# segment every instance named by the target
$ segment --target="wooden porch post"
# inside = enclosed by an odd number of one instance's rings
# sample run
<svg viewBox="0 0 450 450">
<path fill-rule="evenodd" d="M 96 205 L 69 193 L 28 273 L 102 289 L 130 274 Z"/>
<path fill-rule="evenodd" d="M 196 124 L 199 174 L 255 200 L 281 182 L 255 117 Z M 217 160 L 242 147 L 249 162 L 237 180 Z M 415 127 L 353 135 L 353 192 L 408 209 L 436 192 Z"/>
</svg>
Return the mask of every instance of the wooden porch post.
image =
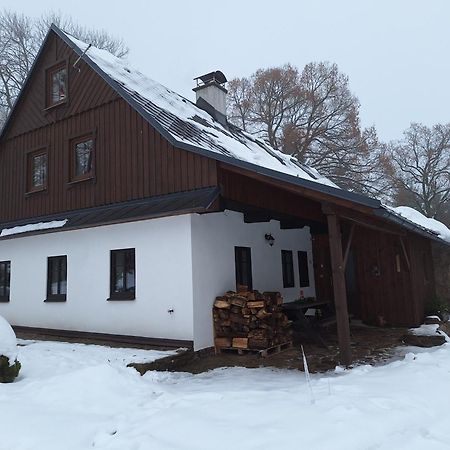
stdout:
<svg viewBox="0 0 450 450">
<path fill-rule="evenodd" d="M 333 284 L 334 298 L 336 313 L 338 338 L 340 351 L 340 362 L 346 366 L 350 365 L 352 361 L 350 342 L 350 332 L 348 312 L 344 262 L 343 258 L 340 223 L 337 214 L 327 214 L 331 261 Z"/>
</svg>

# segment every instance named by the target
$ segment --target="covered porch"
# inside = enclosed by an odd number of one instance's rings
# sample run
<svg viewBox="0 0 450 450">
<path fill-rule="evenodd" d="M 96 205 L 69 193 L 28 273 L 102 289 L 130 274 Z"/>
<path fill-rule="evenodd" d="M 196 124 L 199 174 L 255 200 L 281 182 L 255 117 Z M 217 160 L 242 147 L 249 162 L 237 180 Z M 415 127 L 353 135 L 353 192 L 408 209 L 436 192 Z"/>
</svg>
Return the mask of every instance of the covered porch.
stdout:
<svg viewBox="0 0 450 450">
<path fill-rule="evenodd" d="M 342 197 L 329 193 L 324 189 L 320 192 L 231 166 L 222 165 L 220 171 L 221 197 L 216 209 L 242 211 L 246 223 L 266 222 L 277 219 L 280 223 L 280 229 L 292 229 L 309 227 L 312 239 L 312 255 L 314 271 L 315 299 L 308 299 L 320 305 L 328 305 L 335 317 L 340 364 L 349 365 L 353 359 L 352 343 L 349 321 L 350 316 L 366 324 L 377 326 L 404 327 L 416 326 L 422 323 L 424 316 L 424 302 L 434 296 L 434 281 L 430 240 L 415 233 L 402 224 L 389 221 L 378 212 L 379 202 L 363 196 L 342 191 Z M 299 288 L 299 303 L 301 295 Z"/>
</svg>

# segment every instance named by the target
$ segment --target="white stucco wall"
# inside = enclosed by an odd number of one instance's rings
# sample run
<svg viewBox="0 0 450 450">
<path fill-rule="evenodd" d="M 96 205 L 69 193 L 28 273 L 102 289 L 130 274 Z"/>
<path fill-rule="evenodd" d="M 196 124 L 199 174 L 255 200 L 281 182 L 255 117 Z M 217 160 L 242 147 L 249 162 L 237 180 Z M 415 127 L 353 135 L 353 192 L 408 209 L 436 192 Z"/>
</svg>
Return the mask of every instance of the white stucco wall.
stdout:
<svg viewBox="0 0 450 450">
<path fill-rule="evenodd" d="M 302 288 L 305 297 L 315 296 L 314 277 L 312 263 L 312 244 L 309 229 L 281 230 L 279 222 L 259 223 L 248 224 L 244 223 L 242 214 L 230 211 L 201 215 L 192 215 L 192 256 L 194 299 L 194 340 L 196 349 L 212 346 L 213 341 L 212 318 L 211 308 L 215 297 L 229 290 L 235 290 L 235 259 L 234 246 L 251 247 L 253 288 L 262 291 L 280 291 L 286 301 L 298 299 Z M 283 288 L 281 257 L 281 250 L 293 250 L 295 287 L 291 288 Z M 297 251 L 308 251 L 310 287 L 300 288 Z M 270 247 L 264 237 L 266 233 L 271 233 L 275 239 L 274 245 Z"/>
<path fill-rule="evenodd" d="M 191 233 L 191 217 L 186 215 L 95 228 L 46 234 L 0 241 L 0 260 L 11 260 L 11 297 L 9 303 L 0 303 L 0 314 L 14 325 L 164 338 L 193 340 L 193 332 Z M 110 277 L 110 249 L 135 248 L 136 260 L 136 301 L 108 301 Z M 47 256 L 67 255 L 68 275 L 67 301 L 63 303 L 46 303 Z M 167 313 L 170 308 L 175 309 L 173 314 Z"/>
</svg>

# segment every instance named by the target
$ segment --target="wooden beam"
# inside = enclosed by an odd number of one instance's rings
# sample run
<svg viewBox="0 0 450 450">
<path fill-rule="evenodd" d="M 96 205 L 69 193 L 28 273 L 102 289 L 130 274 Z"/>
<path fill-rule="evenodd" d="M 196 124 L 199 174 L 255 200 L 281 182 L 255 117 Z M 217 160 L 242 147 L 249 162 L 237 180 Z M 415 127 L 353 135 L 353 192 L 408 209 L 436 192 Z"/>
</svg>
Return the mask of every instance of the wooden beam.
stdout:
<svg viewBox="0 0 450 450">
<path fill-rule="evenodd" d="M 408 268 L 409 271 L 411 271 L 411 266 L 410 262 L 406 249 L 404 242 L 402 237 L 400 237 L 400 241 L 403 252 Z"/>
<path fill-rule="evenodd" d="M 339 206 L 324 202 L 322 205 L 322 210 L 324 214 L 337 214 L 340 218 L 364 227 L 370 229 L 381 232 L 401 236 L 406 236 L 406 232 L 402 227 L 394 226 L 385 222 L 378 217 L 374 216 L 373 212 L 366 214 L 347 208 L 343 208 Z"/>
<path fill-rule="evenodd" d="M 331 214 L 327 216 L 329 236 L 330 250 L 332 271 L 334 298 L 336 312 L 338 337 L 340 352 L 340 363 L 349 366 L 352 361 L 350 342 L 350 332 L 348 312 L 344 262 L 342 252 L 341 230 L 338 216 Z"/>
<path fill-rule="evenodd" d="M 354 231 L 355 227 L 355 223 L 352 223 L 349 236 L 346 247 L 344 257 L 343 264 L 344 262 L 344 271 L 346 269 L 349 254 L 353 238 Z"/>
</svg>

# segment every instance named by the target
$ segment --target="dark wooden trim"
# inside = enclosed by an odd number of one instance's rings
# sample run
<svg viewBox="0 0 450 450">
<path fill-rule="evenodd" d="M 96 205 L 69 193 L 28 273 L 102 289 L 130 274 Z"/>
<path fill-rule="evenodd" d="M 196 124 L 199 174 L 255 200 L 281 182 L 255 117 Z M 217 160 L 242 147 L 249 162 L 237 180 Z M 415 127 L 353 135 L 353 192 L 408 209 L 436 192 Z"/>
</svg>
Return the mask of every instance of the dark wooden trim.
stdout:
<svg viewBox="0 0 450 450">
<path fill-rule="evenodd" d="M 136 297 L 135 292 L 111 293 L 109 298 L 107 298 L 107 301 L 132 301 L 136 299 Z"/>
<path fill-rule="evenodd" d="M 406 247 L 404 241 L 402 237 L 400 237 L 400 241 L 402 249 L 407 265 L 409 271 L 411 271 L 411 266 L 407 251 L 406 252 Z"/>
<path fill-rule="evenodd" d="M 337 215 L 327 215 L 332 272 L 334 297 L 336 313 L 337 323 L 338 338 L 340 350 L 340 362 L 346 366 L 350 366 L 352 359 L 350 340 L 350 332 L 345 276 L 345 271 L 343 261 L 341 235 L 340 222 Z"/>
<path fill-rule="evenodd" d="M 67 298 L 65 294 L 56 294 L 50 296 L 45 299 L 44 298 L 44 303 L 48 303 L 57 302 L 55 303 L 66 302 L 67 300 Z"/>
<path fill-rule="evenodd" d="M 16 333 L 20 335 L 22 333 L 35 334 L 45 336 L 51 336 L 61 338 L 69 338 L 75 340 L 87 340 L 111 342 L 124 344 L 145 345 L 160 348 L 171 348 L 169 349 L 184 347 L 193 348 L 193 341 L 189 340 L 181 340 L 158 338 L 152 338 L 140 336 L 89 332 L 70 330 L 53 329 L 21 326 L 13 325 L 13 328 Z"/>
</svg>

